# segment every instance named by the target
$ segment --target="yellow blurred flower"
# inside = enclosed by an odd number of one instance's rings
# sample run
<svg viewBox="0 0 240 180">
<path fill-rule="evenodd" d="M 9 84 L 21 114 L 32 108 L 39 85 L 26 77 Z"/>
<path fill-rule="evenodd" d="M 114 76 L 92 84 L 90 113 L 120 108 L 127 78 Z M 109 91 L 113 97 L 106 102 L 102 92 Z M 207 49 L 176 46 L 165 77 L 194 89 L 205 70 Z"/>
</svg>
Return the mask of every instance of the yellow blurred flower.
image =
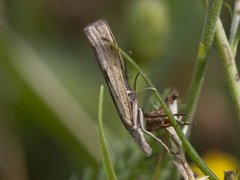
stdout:
<svg viewBox="0 0 240 180">
<path fill-rule="evenodd" d="M 202 156 L 203 161 L 208 165 L 208 166 L 216 175 L 220 180 L 223 180 L 224 178 L 224 172 L 229 171 L 235 171 L 238 169 L 239 171 L 239 163 L 236 158 L 235 158 L 229 154 L 226 153 L 218 150 L 211 150 L 207 152 Z M 196 165 L 192 165 L 191 167 L 194 172 L 195 173 L 200 177 L 204 176 L 204 174 L 200 171 Z"/>
</svg>

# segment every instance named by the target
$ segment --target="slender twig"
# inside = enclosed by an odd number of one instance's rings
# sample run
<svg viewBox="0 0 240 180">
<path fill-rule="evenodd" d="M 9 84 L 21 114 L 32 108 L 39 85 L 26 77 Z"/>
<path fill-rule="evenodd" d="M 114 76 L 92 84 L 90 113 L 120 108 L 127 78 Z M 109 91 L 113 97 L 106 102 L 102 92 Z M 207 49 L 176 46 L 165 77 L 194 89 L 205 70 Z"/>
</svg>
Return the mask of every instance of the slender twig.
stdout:
<svg viewBox="0 0 240 180">
<path fill-rule="evenodd" d="M 181 141 L 184 149 L 193 162 L 201 169 L 204 174 L 208 175 L 210 179 L 217 179 L 216 175 L 211 171 L 197 153 L 184 135 L 181 130 L 176 121 L 174 117 L 168 108 L 162 97 L 158 92 L 151 81 L 150 80 L 141 70 L 139 66 L 135 63 L 133 59 L 129 56 L 121 49 L 116 45 L 112 43 L 112 46 L 117 49 L 126 60 L 138 71 L 143 78 L 145 82 L 146 82 L 148 86 L 152 87 L 152 88 L 157 99 L 161 105 L 161 106 L 164 110 L 166 114 L 169 118 Z"/>
</svg>

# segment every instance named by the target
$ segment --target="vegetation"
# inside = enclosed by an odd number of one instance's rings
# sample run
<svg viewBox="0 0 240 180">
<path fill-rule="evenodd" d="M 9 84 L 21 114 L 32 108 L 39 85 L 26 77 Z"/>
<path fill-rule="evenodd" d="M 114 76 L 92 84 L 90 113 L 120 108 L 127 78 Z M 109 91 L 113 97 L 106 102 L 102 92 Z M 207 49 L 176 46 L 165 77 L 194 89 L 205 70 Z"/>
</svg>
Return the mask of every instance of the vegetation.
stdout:
<svg viewBox="0 0 240 180">
<path fill-rule="evenodd" d="M 133 87 L 135 74 L 139 72 L 142 77 L 138 79 L 137 88 L 138 99 L 145 112 L 150 112 L 156 106 L 164 109 L 183 146 L 183 149 L 194 172 L 198 172 L 193 165 L 197 165 L 203 173 L 211 179 L 223 179 L 224 171 L 235 171 L 239 164 L 237 157 L 240 157 L 239 132 L 240 92 L 238 71 L 239 13 L 239 0 L 228 1 L 222 7 L 222 0 L 200 1 L 178 0 L 168 1 L 152 0 L 118 1 L 52 1 L 6 0 L 0 2 L 0 123 L 0 179 L 31 179 L 35 180 L 66 179 L 72 180 L 79 179 L 179 179 L 180 175 L 173 164 L 172 155 L 166 152 L 161 145 L 147 137 L 153 149 L 152 157 L 147 158 L 140 152 L 120 121 L 111 98 L 106 87 L 104 96 L 102 87 L 99 101 L 99 88 L 104 82 L 103 78 L 83 31 L 86 25 L 98 19 L 103 18 L 107 20 L 120 46 L 115 48 L 119 50 L 126 60 L 127 72 L 131 86 Z M 177 89 L 180 94 L 179 99 L 179 111 L 188 114 L 183 120 L 192 124 L 188 129 L 186 137 L 182 132 L 180 127 L 164 102 L 164 98 L 169 95 L 168 87 Z M 169 137 L 164 129 L 157 133 L 161 139 L 168 141 Z M 157 91 L 145 91 L 141 93 L 143 89 L 150 86 L 155 87 Z"/>
</svg>

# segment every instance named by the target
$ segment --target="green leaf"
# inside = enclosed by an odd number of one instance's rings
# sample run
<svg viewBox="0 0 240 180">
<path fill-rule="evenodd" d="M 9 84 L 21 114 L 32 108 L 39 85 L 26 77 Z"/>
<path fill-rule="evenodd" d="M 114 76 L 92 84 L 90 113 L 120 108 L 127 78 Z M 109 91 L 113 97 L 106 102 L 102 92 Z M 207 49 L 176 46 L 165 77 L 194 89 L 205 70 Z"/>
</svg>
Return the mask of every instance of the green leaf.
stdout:
<svg viewBox="0 0 240 180">
<path fill-rule="evenodd" d="M 103 103 L 104 88 L 103 84 L 100 88 L 99 99 L 98 114 L 99 132 L 100 144 L 101 154 L 103 162 L 104 170 L 106 174 L 106 178 L 109 180 L 117 180 L 115 172 L 113 168 L 112 162 L 110 157 L 109 152 L 107 148 L 106 140 L 103 128 L 102 121 Z"/>
</svg>

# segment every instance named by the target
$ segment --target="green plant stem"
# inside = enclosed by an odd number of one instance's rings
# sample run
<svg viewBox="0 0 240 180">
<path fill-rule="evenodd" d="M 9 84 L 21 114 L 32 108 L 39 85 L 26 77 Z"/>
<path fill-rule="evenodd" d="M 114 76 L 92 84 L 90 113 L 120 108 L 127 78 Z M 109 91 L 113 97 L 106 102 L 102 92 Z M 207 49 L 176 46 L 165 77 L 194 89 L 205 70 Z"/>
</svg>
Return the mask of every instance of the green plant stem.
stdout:
<svg viewBox="0 0 240 180">
<path fill-rule="evenodd" d="M 104 88 L 103 84 L 100 88 L 99 98 L 98 113 L 99 132 L 100 146 L 103 163 L 104 168 L 106 175 L 106 179 L 109 180 L 115 180 L 117 179 L 116 176 L 112 163 L 109 153 L 108 149 L 107 148 L 106 139 L 104 133 L 102 122 L 103 106 L 103 98 L 104 92 Z"/>
<path fill-rule="evenodd" d="M 235 55 L 232 50 L 229 43 L 224 30 L 220 18 L 217 23 L 216 39 L 216 43 L 218 48 L 219 53 L 223 62 L 224 68 L 226 75 L 228 83 L 229 88 L 231 93 L 236 110 L 238 114 L 239 119 L 240 121 L 240 81 L 238 72 L 235 61 Z"/>
<path fill-rule="evenodd" d="M 168 108 L 166 104 L 161 96 L 156 89 L 153 84 L 147 76 L 141 71 L 140 67 L 136 64 L 132 58 L 128 56 L 125 52 L 116 45 L 112 43 L 111 45 L 120 52 L 123 57 L 139 72 L 147 84 L 154 89 L 154 93 L 165 112 L 166 114 L 169 118 L 177 134 L 183 145 L 183 147 L 187 154 L 196 165 L 201 169 L 203 173 L 209 176 L 209 178 L 213 180 L 218 179 L 216 176 L 207 166 L 197 153 L 184 135 L 178 125 L 174 117 Z"/>
<path fill-rule="evenodd" d="M 237 34 L 240 21 L 239 10 L 240 12 L 240 0 L 235 0 L 234 6 L 234 10 L 230 31 L 229 42 L 228 40 L 221 21 L 219 17 L 217 23 L 216 38 L 216 42 L 217 48 L 222 60 L 228 83 L 229 88 L 231 93 L 238 117 L 239 121 L 240 119 L 240 91 L 239 76 L 235 60 L 236 52 L 239 40 L 238 34 Z"/>
<path fill-rule="evenodd" d="M 201 41 L 199 45 L 197 57 L 197 63 L 196 68 L 194 74 L 189 92 L 188 98 L 185 111 L 190 115 L 184 120 L 192 122 L 191 121 L 196 109 L 196 106 L 199 99 L 200 91 L 201 91 L 205 76 L 207 68 L 207 59 L 209 51 L 212 45 L 216 29 L 217 20 L 219 16 L 222 4 L 222 0 L 216 0 L 211 3 L 212 4 L 206 3 L 210 5 L 208 5 L 205 19 L 204 24 Z M 189 127 L 188 134 L 190 133 L 190 129 Z"/>
<path fill-rule="evenodd" d="M 239 25 L 240 19 L 239 12 L 240 14 L 240 0 L 235 0 L 234 5 L 234 9 L 233 16 L 231 24 L 229 39 L 229 41 L 232 51 L 234 55 L 234 57 L 235 57 L 238 44 L 239 37 L 238 39 L 237 37 L 237 33 Z"/>
</svg>

